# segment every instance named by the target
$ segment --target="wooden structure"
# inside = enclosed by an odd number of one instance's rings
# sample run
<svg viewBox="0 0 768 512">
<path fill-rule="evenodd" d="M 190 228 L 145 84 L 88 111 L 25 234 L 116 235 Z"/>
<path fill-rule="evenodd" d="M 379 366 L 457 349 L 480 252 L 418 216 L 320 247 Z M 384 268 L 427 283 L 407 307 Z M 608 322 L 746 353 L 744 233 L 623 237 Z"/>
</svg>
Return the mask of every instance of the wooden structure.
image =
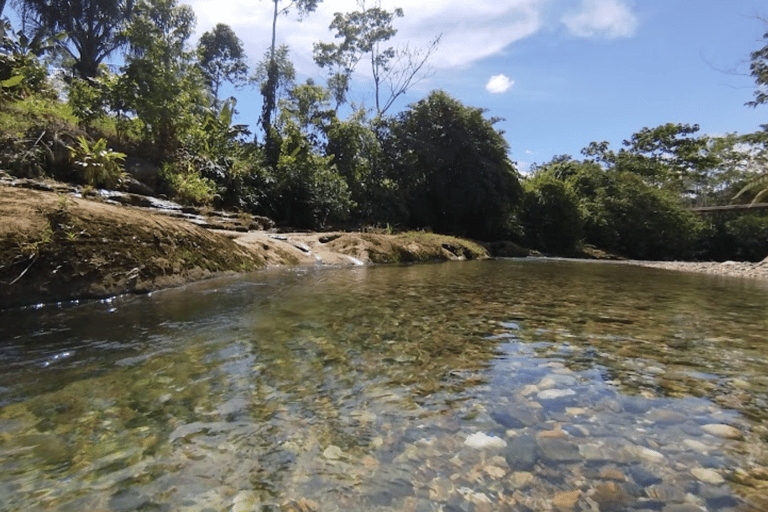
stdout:
<svg viewBox="0 0 768 512">
<path fill-rule="evenodd" d="M 768 203 L 757 203 L 750 205 L 751 204 L 734 205 L 699 207 L 691 208 L 691 211 L 702 214 L 730 212 L 745 212 L 751 210 L 764 210 L 768 209 Z"/>
</svg>

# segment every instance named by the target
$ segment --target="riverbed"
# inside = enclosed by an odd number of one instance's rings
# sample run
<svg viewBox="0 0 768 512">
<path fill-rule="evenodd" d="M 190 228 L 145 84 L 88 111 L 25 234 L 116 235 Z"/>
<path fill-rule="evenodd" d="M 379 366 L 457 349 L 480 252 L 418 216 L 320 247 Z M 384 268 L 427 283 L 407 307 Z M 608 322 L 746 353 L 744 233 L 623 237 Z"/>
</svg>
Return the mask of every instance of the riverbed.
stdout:
<svg viewBox="0 0 768 512">
<path fill-rule="evenodd" d="M 394 266 L 276 269 L 213 280 L 142 296 L 122 296 L 100 301 L 35 307 L 3 313 L 0 324 L 0 510 L 332 511 L 336 510 L 415 511 L 757 511 L 768 508 L 768 353 L 764 334 L 768 325 L 768 282 L 593 262 L 525 259 Z"/>
</svg>

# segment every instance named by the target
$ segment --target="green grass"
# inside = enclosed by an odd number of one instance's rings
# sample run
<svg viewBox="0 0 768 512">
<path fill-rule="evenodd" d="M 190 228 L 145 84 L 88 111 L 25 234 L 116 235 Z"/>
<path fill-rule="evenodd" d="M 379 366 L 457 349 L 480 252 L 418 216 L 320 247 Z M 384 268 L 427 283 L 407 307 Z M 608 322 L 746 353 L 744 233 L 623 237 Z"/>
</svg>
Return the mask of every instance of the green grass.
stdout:
<svg viewBox="0 0 768 512">
<path fill-rule="evenodd" d="M 466 249 L 471 253 L 473 258 L 481 258 L 486 256 L 487 252 L 483 247 L 476 243 L 468 240 L 447 235 L 443 235 L 429 232 L 419 231 L 407 231 L 396 236 L 409 240 L 426 243 L 445 244 L 462 247 Z"/>
<path fill-rule="evenodd" d="M 54 99 L 37 96 L 32 96 L 23 100 L 0 102 L 0 134 L 16 138 L 23 138 L 30 128 L 37 126 L 49 124 L 53 126 L 60 125 L 76 127 L 78 122 L 77 118 L 73 115 L 69 106 Z"/>
</svg>

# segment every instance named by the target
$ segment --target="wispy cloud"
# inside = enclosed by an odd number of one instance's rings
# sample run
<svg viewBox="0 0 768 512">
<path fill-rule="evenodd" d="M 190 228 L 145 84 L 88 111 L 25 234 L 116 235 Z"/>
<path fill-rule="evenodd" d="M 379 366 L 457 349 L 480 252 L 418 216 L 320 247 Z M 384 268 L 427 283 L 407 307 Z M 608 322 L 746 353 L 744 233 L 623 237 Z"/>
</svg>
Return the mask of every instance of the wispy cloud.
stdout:
<svg viewBox="0 0 768 512">
<path fill-rule="evenodd" d="M 399 33 L 389 42 L 395 46 L 409 44 L 410 48 L 426 48 L 436 36 L 443 35 L 438 50 L 430 58 L 430 65 L 437 69 L 459 69 L 508 50 L 511 45 L 542 31 L 549 24 L 553 29 L 558 25 L 581 37 L 626 37 L 636 30 L 637 20 L 625 0 L 445 0 L 430 2 L 419 0 L 381 0 L 381 7 L 388 10 L 401 6 L 405 16 L 394 21 Z M 219 23 L 229 24 L 242 40 L 252 64 L 260 60 L 270 43 L 274 3 L 270 0 L 181 0 L 190 3 L 198 18 L 197 33 L 201 34 Z M 312 61 L 312 44 L 321 41 L 332 42 L 335 36 L 328 29 L 335 13 L 357 11 L 360 7 L 355 0 L 323 0 L 315 11 L 299 22 L 295 11 L 277 19 L 277 43 L 290 45 L 291 58 L 299 72 L 315 76 L 323 74 Z M 554 14 L 570 8 L 575 10 L 564 17 Z"/>
<path fill-rule="evenodd" d="M 565 16 L 561 20 L 571 33 L 579 37 L 590 38 L 604 38 L 609 39 L 634 36 L 639 22 L 631 9 L 626 3 L 620 0 L 583 0 L 580 10 Z"/>
<path fill-rule="evenodd" d="M 510 45 L 539 31 L 542 25 L 542 11 L 545 3 L 540 0 L 442 0 L 438 2 L 425 2 L 421 0 L 381 0 L 381 7 L 388 10 L 403 7 L 405 17 L 394 20 L 398 33 L 390 42 L 395 45 L 408 43 L 411 48 L 426 48 L 435 37 L 442 34 L 441 42 L 437 51 L 430 59 L 430 64 L 437 69 L 461 68 L 502 51 Z M 265 0 L 187 0 L 198 17 L 197 33 L 201 34 L 219 23 L 229 24 L 243 41 L 252 62 L 259 60 L 270 43 L 273 2 Z M 335 38 L 328 28 L 336 12 L 352 12 L 360 9 L 355 0 L 325 0 L 319 4 L 318 9 L 299 23 L 294 12 L 277 19 L 277 43 L 291 46 L 291 57 L 299 72 L 318 74 L 312 59 L 312 43 L 323 41 L 330 42 Z"/>
<path fill-rule="evenodd" d="M 491 77 L 486 85 L 486 90 L 491 93 L 496 94 L 504 93 L 511 88 L 514 83 L 510 78 L 503 74 L 499 74 Z"/>
</svg>

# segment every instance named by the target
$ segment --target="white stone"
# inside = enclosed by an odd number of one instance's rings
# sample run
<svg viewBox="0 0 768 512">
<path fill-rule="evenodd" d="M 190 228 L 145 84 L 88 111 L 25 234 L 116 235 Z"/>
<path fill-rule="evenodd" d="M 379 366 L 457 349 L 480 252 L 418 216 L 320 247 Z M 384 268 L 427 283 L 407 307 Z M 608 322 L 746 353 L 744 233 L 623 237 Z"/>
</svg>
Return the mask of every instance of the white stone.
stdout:
<svg viewBox="0 0 768 512">
<path fill-rule="evenodd" d="M 568 389 L 550 389 L 539 392 L 536 397 L 540 400 L 549 400 L 561 398 L 574 395 L 576 394 L 575 391 Z"/>
<path fill-rule="evenodd" d="M 535 479 L 534 475 L 529 472 L 514 472 L 510 478 L 510 482 L 513 488 L 518 488 L 525 487 L 531 484 Z"/>
<path fill-rule="evenodd" d="M 664 455 L 657 451 L 641 446 L 633 445 L 635 446 L 629 446 L 624 448 L 624 452 L 633 458 L 639 458 L 643 460 L 652 461 L 658 462 L 664 460 Z"/>
<path fill-rule="evenodd" d="M 554 388 L 557 386 L 557 381 L 553 378 L 548 376 L 548 377 L 543 378 L 537 385 L 538 389 L 542 390 L 546 390 Z"/>
<path fill-rule="evenodd" d="M 696 478 L 705 483 L 716 485 L 721 484 L 725 482 L 725 480 L 718 472 L 711 469 L 703 468 L 695 468 L 690 471 Z"/>
<path fill-rule="evenodd" d="M 255 512 L 261 508 L 261 505 L 252 491 L 241 491 L 234 497 L 233 503 L 232 512 Z"/>
<path fill-rule="evenodd" d="M 491 448 L 503 448 L 507 446 L 507 443 L 501 438 L 493 436 L 489 436 L 481 432 L 470 434 L 464 443 L 467 446 L 478 449 Z"/>
<path fill-rule="evenodd" d="M 323 452 L 324 457 L 330 460 L 336 460 L 340 459 L 343 455 L 342 451 L 339 447 L 334 445 L 329 445 Z"/>
<path fill-rule="evenodd" d="M 695 451 L 701 453 L 707 452 L 710 448 L 709 446 L 699 441 L 691 439 L 686 439 L 682 442 L 687 448 Z"/>
<path fill-rule="evenodd" d="M 729 425 L 723 424 L 706 424 L 701 427 L 704 431 L 714 436 L 723 438 L 732 439 L 740 439 L 743 437 L 741 432 L 737 429 Z"/>
</svg>

